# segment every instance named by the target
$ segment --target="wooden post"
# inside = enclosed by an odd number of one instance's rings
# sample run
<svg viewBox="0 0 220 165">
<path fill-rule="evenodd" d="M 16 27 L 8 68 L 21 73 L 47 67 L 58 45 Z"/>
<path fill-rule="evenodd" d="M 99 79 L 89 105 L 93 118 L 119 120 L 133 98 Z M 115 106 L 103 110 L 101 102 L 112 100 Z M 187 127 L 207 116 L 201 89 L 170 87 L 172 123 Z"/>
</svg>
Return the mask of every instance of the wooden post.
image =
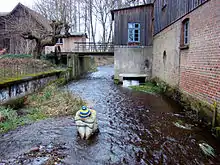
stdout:
<svg viewBox="0 0 220 165">
<path fill-rule="evenodd" d="M 213 113 L 212 124 L 212 128 L 215 128 L 216 124 L 217 110 L 217 102 L 214 102 L 213 107 Z"/>
</svg>

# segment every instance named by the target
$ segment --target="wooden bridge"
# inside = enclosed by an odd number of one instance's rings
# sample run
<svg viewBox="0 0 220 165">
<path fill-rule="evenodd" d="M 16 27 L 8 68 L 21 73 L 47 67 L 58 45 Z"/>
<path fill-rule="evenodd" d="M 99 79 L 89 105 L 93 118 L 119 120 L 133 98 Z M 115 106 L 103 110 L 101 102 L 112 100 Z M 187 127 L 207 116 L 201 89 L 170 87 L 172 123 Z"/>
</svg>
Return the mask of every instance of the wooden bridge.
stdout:
<svg viewBox="0 0 220 165">
<path fill-rule="evenodd" d="M 114 47 L 113 43 L 102 43 L 86 42 L 75 42 L 74 44 L 74 48 L 72 53 L 74 54 L 78 54 L 80 56 L 89 56 L 87 55 L 92 56 L 114 56 Z"/>
</svg>

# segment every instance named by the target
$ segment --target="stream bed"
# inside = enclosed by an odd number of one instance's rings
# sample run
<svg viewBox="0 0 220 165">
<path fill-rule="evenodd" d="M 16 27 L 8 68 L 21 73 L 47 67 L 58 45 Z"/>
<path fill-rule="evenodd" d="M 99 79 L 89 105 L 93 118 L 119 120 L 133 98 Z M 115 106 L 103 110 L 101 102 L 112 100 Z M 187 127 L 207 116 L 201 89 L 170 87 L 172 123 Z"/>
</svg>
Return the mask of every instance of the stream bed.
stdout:
<svg viewBox="0 0 220 165">
<path fill-rule="evenodd" d="M 78 95 L 88 102 L 88 105 L 97 111 L 98 122 L 100 132 L 89 140 L 81 140 L 78 135 L 72 117 L 65 117 L 40 121 L 27 126 L 21 127 L 13 131 L 0 135 L 0 165 L 10 164 L 35 165 L 48 164 L 49 161 L 59 164 L 87 165 L 116 164 L 147 164 L 152 165 L 161 164 L 190 165 L 215 164 L 220 164 L 220 146 L 218 141 L 204 128 L 200 127 L 194 122 L 184 115 L 179 105 L 163 96 L 133 91 L 130 89 L 115 85 L 111 77 L 114 73 L 113 66 L 98 67 L 98 71 L 90 74 L 80 80 L 71 82 L 63 88 L 74 94 Z M 200 148 L 200 143 L 206 143 L 213 147 L 215 151 L 215 157 L 210 157 L 205 155 Z M 180 121 L 190 127 L 186 129 L 178 125 L 176 121 Z"/>
</svg>

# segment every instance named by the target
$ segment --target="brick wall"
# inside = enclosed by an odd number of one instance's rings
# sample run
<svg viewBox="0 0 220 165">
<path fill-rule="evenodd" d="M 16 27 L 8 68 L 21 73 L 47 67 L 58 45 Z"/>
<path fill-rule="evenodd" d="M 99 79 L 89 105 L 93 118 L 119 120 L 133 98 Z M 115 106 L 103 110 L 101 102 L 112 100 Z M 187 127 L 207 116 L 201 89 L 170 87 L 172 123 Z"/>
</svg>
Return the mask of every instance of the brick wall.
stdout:
<svg viewBox="0 0 220 165">
<path fill-rule="evenodd" d="M 211 104 L 215 101 L 220 102 L 220 0 L 211 0 L 186 16 L 182 20 L 189 17 L 190 27 L 190 40 L 189 49 L 181 50 L 181 58 L 180 81 L 180 89 L 184 92 L 189 94 L 201 100 L 211 103 Z"/>
<path fill-rule="evenodd" d="M 153 46 L 153 66 L 152 71 L 153 77 L 158 77 L 166 82 L 172 86 L 179 85 L 180 90 L 184 93 L 186 93 L 196 98 L 212 104 L 215 100 L 216 101 L 220 102 L 220 0 L 210 0 L 165 29 L 159 33 L 154 37 Z M 187 18 L 189 18 L 190 43 L 188 49 L 180 50 L 180 42 L 182 22 Z M 164 59 L 163 54 L 164 51 L 166 51 L 166 59 Z"/>
</svg>

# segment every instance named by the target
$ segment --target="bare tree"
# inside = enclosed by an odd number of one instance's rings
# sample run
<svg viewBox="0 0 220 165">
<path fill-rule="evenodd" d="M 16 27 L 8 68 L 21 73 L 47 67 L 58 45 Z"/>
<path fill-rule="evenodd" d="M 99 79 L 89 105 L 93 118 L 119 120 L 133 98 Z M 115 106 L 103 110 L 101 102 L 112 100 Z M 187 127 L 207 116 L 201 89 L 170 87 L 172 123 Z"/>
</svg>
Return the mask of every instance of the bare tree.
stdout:
<svg viewBox="0 0 220 165">
<path fill-rule="evenodd" d="M 24 10 L 20 10 L 15 14 L 17 15 L 7 15 L 4 19 L 4 21 L 7 27 L 5 30 L 5 34 L 13 34 L 13 36 L 21 37 L 25 39 L 30 40 L 35 42 L 33 53 L 34 58 L 40 58 L 40 57 L 45 46 L 52 46 L 56 44 L 56 39 L 64 36 L 60 34 L 62 28 L 64 27 L 64 23 L 60 22 L 54 21 L 50 23 L 46 20 L 43 21 L 42 16 L 35 12 L 29 9 L 27 9 L 24 5 Z M 68 32 L 69 28 L 67 25 L 65 26 L 66 32 L 64 35 L 68 35 Z"/>
<path fill-rule="evenodd" d="M 53 20 L 65 23 L 68 23 L 70 27 L 70 31 L 77 31 L 77 11 L 79 6 L 76 5 L 77 0 L 35 0 L 34 6 L 34 10 L 35 10 L 41 14 L 46 18 L 49 20 Z"/>
<path fill-rule="evenodd" d="M 81 31 L 87 32 L 90 39 L 95 43 L 97 38 L 103 43 L 107 43 L 111 42 L 112 37 L 113 23 L 111 17 L 111 10 L 116 8 L 120 8 L 129 6 L 138 5 L 150 3 L 154 0 L 36 0 L 34 9 L 41 13 L 47 18 L 51 20 L 61 21 L 70 25 L 70 31 Z M 96 31 L 96 30 L 100 32 L 98 34 Z M 97 35 L 101 35 L 98 38 Z M 100 28 L 97 27 L 102 27 Z"/>
</svg>

